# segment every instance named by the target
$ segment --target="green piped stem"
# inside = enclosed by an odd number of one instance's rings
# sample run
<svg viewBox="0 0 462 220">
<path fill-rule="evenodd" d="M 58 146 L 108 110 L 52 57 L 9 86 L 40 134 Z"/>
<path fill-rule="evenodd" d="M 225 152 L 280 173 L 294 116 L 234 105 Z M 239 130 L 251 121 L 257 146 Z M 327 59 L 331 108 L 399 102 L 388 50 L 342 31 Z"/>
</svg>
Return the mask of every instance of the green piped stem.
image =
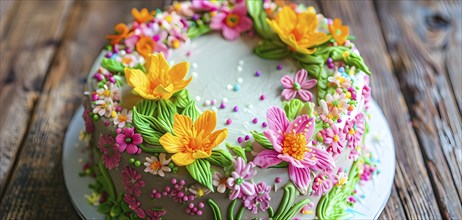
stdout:
<svg viewBox="0 0 462 220">
<path fill-rule="evenodd" d="M 239 209 L 237 214 L 236 215 L 236 220 L 241 220 L 243 215 L 244 209 L 245 208 L 243 204 L 242 204 Z"/>
<path fill-rule="evenodd" d="M 214 216 L 214 220 L 222 220 L 221 212 L 219 207 L 212 199 L 208 199 L 208 203 L 210 206 L 212 210 Z"/>
<path fill-rule="evenodd" d="M 235 201 L 234 199 L 228 208 L 228 219 L 230 220 L 234 220 L 234 208 L 236 204 L 237 200 L 236 198 Z"/>
</svg>

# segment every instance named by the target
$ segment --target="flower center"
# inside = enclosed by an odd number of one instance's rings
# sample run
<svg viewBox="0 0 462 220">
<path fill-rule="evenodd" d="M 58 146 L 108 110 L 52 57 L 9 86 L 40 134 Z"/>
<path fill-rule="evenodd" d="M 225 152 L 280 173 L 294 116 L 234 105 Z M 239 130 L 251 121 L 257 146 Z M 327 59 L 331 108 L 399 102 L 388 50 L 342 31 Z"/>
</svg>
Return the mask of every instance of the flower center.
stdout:
<svg viewBox="0 0 462 220">
<path fill-rule="evenodd" d="M 243 178 L 237 178 L 235 182 L 236 184 L 237 185 L 243 184 L 241 183 L 244 181 Z"/>
<path fill-rule="evenodd" d="M 122 57 L 122 63 L 127 65 L 131 63 L 132 62 L 132 58 L 128 57 L 124 57 L 123 59 Z"/>
<path fill-rule="evenodd" d="M 119 122 L 124 122 L 128 119 L 126 115 L 119 115 Z"/>
<path fill-rule="evenodd" d="M 351 128 L 350 127 L 349 132 L 350 135 L 354 135 L 356 133 L 355 129 Z"/>
<path fill-rule="evenodd" d="M 282 148 L 282 152 L 286 155 L 288 155 L 292 157 L 297 160 L 302 160 L 306 151 L 306 146 L 307 144 L 305 135 L 302 133 L 289 133 L 285 135 Z"/>
<path fill-rule="evenodd" d="M 293 84 L 295 90 L 300 90 L 301 88 L 300 84 L 298 82 L 294 82 L 294 86 Z"/>
<path fill-rule="evenodd" d="M 204 196 L 205 193 L 203 189 L 202 188 L 198 188 L 197 191 L 197 196 L 201 197 Z"/>
<path fill-rule="evenodd" d="M 103 94 L 105 97 L 109 97 L 111 93 L 110 90 L 104 90 Z"/>
<path fill-rule="evenodd" d="M 230 14 L 228 14 L 225 20 L 225 22 L 227 26 L 232 28 L 236 27 L 239 23 L 240 22 L 240 18 L 239 15 L 232 13 Z"/>
<path fill-rule="evenodd" d="M 126 138 L 125 140 L 127 143 L 131 143 L 132 142 L 132 138 L 128 138 L 130 137 Z"/>
<path fill-rule="evenodd" d="M 334 100 L 332 103 L 333 106 L 338 107 L 339 103 L 338 100 Z"/>
<path fill-rule="evenodd" d="M 296 29 L 295 28 L 292 32 L 292 33 L 294 36 L 296 40 L 296 41 L 300 41 L 303 37 L 303 33 L 300 33 L 300 31 Z"/>
<path fill-rule="evenodd" d="M 333 138 L 334 142 L 339 142 L 340 139 L 338 135 L 334 135 Z"/>
<path fill-rule="evenodd" d="M 155 171 L 158 171 L 162 166 L 161 162 L 159 161 L 151 163 L 150 168 Z"/>
</svg>

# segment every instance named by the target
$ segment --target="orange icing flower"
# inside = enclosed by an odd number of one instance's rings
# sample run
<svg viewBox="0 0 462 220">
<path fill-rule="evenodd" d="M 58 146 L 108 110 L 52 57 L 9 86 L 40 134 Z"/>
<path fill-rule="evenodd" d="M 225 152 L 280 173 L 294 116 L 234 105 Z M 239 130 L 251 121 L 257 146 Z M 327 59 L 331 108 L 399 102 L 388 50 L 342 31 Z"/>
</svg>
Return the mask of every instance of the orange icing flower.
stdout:
<svg viewBox="0 0 462 220">
<path fill-rule="evenodd" d="M 156 46 L 156 44 L 152 38 L 148 37 L 141 37 L 137 42 L 135 46 L 136 47 L 136 51 L 145 58 L 148 56 L 146 55 L 153 53 Z"/>
<path fill-rule="evenodd" d="M 189 63 L 185 62 L 181 62 L 171 68 L 170 67 L 161 52 L 156 54 L 148 54 L 145 64 L 146 74 L 141 70 L 135 69 L 125 68 L 125 74 L 127 82 L 130 86 L 134 88 L 134 92 L 146 99 L 154 100 L 165 99 L 169 99 L 174 93 L 183 89 L 191 82 L 192 78 L 185 80 L 183 80 L 189 69 Z"/>
<path fill-rule="evenodd" d="M 173 134 L 169 132 L 163 135 L 160 139 L 160 143 L 168 153 L 172 153 L 174 154 L 171 158 L 176 165 L 181 166 L 185 166 L 193 163 L 196 159 L 207 158 L 211 156 L 212 150 L 214 148 L 226 139 L 228 132 L 227 128 L 214 131 L 217 121 L 215 112 L 208 110 L 198 117 L 198 119 L 193 124 L 192 119 L 188 116 L 176 114 L 174 115 Z"/>
<path fill-rule="evenodd" d="M 316 48 L 312 48 L 327 42 L 331 37 L 322 32 L 317 32 L 318 22 L 316 14 L 312 11 L 308 11 L 297 14 L 292 8 L 285 5 L 273 20 L 267 19 L 267 23 L 271 28 L 290 49 L 305 54 L 311 54 L 315 52 Z"/>
<path fill-rule="evenodd" d="M 342 25 L 342 21 L 338 18 L 336 18 L 335 20 L 334 18 L 333 24 L 329 24 L 328 27 L 331 34 L 336 41 L 340 46 L 344 45 L 346 41 L 349 34 L 349 27 L 345 25 Z"/>
<path fill-rule="evenodd" d="M 143 23 L 145 22 L 153 19 L 153 15 L 155 14 L 155 11 L 153 11 L 149 12 L 148 9 L 144 8 L 139 11 L 135 8 L 132 8 L 131 12 L 133 16 L 138 23 Z"/>
<path fill-rule="evenodd" d="M 129 31 L 128 27 L 123 23 L 120 23 L 116 25 L 114 29 L 115 33 L 116 34 L 111 35 L 107 35 L 106 38 L 106 39 L 110 41 L 110 44 L 114 45 L 118 43 L 124 38 L 128 35 Z"/>
</svg>

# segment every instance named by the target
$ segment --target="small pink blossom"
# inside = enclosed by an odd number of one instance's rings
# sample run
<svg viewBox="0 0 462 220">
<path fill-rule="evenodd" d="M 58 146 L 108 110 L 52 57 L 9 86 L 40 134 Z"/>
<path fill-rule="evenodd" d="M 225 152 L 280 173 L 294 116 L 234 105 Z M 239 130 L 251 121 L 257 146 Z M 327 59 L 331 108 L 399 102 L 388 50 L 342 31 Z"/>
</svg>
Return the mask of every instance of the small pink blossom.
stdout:
<svg viewBox="0 0 462 220">
<path fill-rule="evenodd" d="M 332 182 L 333 178 L 332 174 L 328 173 L 319 173 L 315 178 L 312 185 L 312 194 L 318 196 L 320 196 L 327 192 L 328 190 L 332 188 L 333 184 Z"/>
<path fill-rule="evenodd" d="M 140 134 L 134 132 L 134 128 L 124 128 L 122 132 L 116 136 L 116 143 L 119 144 L 119 151 L 122 152 L 127 151 L 127 153 L 132 154 L 140 154 L 141 152 L 141 148 L 140 148 L 136 145 L 142 144 L 143 140 Z"/>
<path fill-rule="evenodd" d="M 260 208 L 261 212 L 265 212 L 269 207 L 269 203 L 271 199 L 269 195 L 269 193 L 271 190 L 271 186 L 266 185 L 263 181 L 260 183 L 255 185 L 255 194 L 249 196 L 245 196 L 243 197 L 243 201 L 244 207 L 245 207 L 250 210 L 253 214 L 257 214 Z"/>
<path fill-rule="evenodd" d="M 128 166 L 122 171 L 121 175 L 122 183 L 123 183 L 126 194 L 134 195 L 138 197 L 141 195 L 141 190 L 145 185 L 144 181 L 142 179 L 141 175 L 138 173 L 133 169 Z"/>
<path fill-rule="evenodd" d="M 193 9 L 200 12 L 209 11 L 214 11 L 218 10 L 219 6 L 219 2 L 218 1 L 200 0 L 192 0 L 191 5 Z"/>
<path fill-rule="evenodd" d="M 314 87 L 317 83 L 317 80 L 313 79 L 307 80 L 308 75 L 307 71 L 304 69 L 302 69 L 298 71 L 297 72 L 295 76 L 295 80 L 294 80 L 288 75 L 283 76 L 281 79 L 281 83 L 285 89 L 283 89 L 282 94 L 281 93 L 283 99 L 288 101 L 289 100 L 294 99 L 297 94 L 298 94 L 301 99 L 306 102 L 311 101 L 312 99 L 312 93 L 308 90 Z"/>
<path fill-rule="evenodd" d="M 85 122 L 85 129 L 88 134 L 89 132 L 89 134 L 94 132 L 95 127 L 93 122 L 89 115 L 90 111 L 91 110 L 86 109 L 85 110 L 82 116 L 84 118 Z"/>
<path fill-rule="evenodd" d="M 119 166 L 121 155 L 118 149 L 118 144 L 116 144 L 114 139 L 112 136 L 108 135 L 103 136 L 101 133 L 98 142 L 98 146 L 102 154 L 102 160 L 104 164 L 107 169 L 113 169 Z"/>
<path fill-rule="evenodd" d="M 355 118 L 352 118 L 346 122 L 342 132 L 344 132 L 346 137 L 345 138 L 348 142 L 348 147 L 352 149 L 353 149 L 359 146 L 361 142 L 361 139 L 363 135 L 364 131 L 364 113 L 360 113 L 355 116 Z"/>
<path fill-rule="evenodd" d="M 96 114 L 98 114 L 100 116 L 110 117 L 111 114 L 113 110 L 113 101 L 111 98 L 107 98 L 103 100 L 99 100 L 95 101 L 95 103 L 96 107 L 93 109 L 93 113 Z"/>
<path fill-rule="evenodd" d="M 165 213 L 167 213 L 165 209 L 160 209 L 162 210 L 146 210 L 146 213 L 148 217 L 148 220 L 160 220 L 163 218 L 161 217 L 167 214 Z"/>
<path fill-rule="evenodd" d="M 233 200 L 237 198 L 242 198 L 243 195 L 249 196 L 255 193 L 254 185 L 248 181 L 256 175 L 256 170 L 251 170 L 254 168 L 254 164 L 251 162 L 245 165 L 245 161 L 240 157 L 238 157 L 235 163 L 235 170 L 231 174 L 231 175 L 227 180 L 227 185 L 232 191 L 229 197 L 230 200 Z"/>
<path fill-rule="evenodd" d="M 320 133 L 323 137 L 324 143 L 328 145 L 327 152 L 331 152 L 335 155 L 336 154 L 340 154 L 343 150 L 344 149 L 345 135 L 342 130 L 335 125 L 331 125 L 331 127 L 325 129 L 320 131 Z"/>
<path fill-rule="evenodd" d="M 226 182 L 227 178 L 223 176 L 220 172 L 215 172 L 212 176 L 212 182 L 213 186 L 217 187 L 217 191 L 220 193 L 224 193 L 226 189 Z"/>
<path fill-rule="evenodd" d="M 136 198 L 131 195 L 127 194 L 125 194 L 124 197 L 124 201 L 128 204 L 129 208 L 135 212 L 138 217 L 142 219 L 146 217 L 146 215 L 144 211 L 140 206 L 141 204 Z"/>
<path fill-rule="evenodd" d="M 369 103 L 371 98 L 371 87 L 369 85 L 369 77 L 367 76 L 364 77 L 365 81 L 365 84 L 362 90 L 362 94 L 364 101 L 364 105 L 366 109 L 367 111 L 369 107 Z"/>
<path fill-rule="evenodd" d="M 107 99 L 118 100 L 118 87 L 113 83 L 109 82 L 102 87 L 104 88 L 100 88 L 96 90 L 97 95 L 98 93 L 98 98 L 101 100 Z"/>
<path fill-rule="evenodd" d="M 352 83 L 350 78 L 342 73 L 336 69 L 333 76 L 328 77 L 328 80 L 331 84 L 336 86 L 340 88 L 344 88 L 346 89 L 350 88 Z"/>
<path fill-rule="evenodd" d="M 132 112 L 131 110 L 123 109 L 121 112 L 117 113 L 116 117 L 115 117 L 113 122 L 117 127 L 122 128 L 127 124 L 125 123 L 132 123 Z"/>
<path fill-rule="evenodd" d="M 209 27 L 213 30 L 222 30 L 222 33 L 225 39 L 230 40 L 234 40 L 239 37 L 240 33 L 251 29 L 252 25 L 252 20 L 247 17 L 247 10 L 246 5 L 243 3 L 235 6 L 231 11 L 225 7 L 217 14 L 213 16 Z"/>
</svg>

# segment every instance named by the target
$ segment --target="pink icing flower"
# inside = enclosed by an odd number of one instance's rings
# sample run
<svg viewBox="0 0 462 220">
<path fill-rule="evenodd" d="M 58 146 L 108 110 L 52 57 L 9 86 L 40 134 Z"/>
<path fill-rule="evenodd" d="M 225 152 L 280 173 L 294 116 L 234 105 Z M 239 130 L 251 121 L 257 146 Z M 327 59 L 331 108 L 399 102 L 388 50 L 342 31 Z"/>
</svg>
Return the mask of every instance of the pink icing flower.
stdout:
<svg viewBox="0 0 462 220">
<path fill-rule="evenodd" d="M 347 121 L 344 126 L 343 131 L 345 134 L 346 138 L 345 138 L 348 142 L 348 147 L 352 149 L 353 149 L 359 146 L 362 137 L 364 132 L 364 117 L 363 113 L 359 113 L 353 118 Z"/>
<path fill-rule="evenodd" d="M 257 154 L 253 162 L 258 166 L 265 168 L 276 165 L 284 161 L 288 163 L 289 176 L 291 180 L 297 187 L 302 194 L 306 194 L 310 181 L 310 170 L 332 170 L 334 167 L 334 161 L 331 155 L 323 149 L 312 147 L 312 143 L 311 138 L 315 129 L 314 117 L 310 118 L 306 115 L 298 116 L 294 121 L 290 122 L 283 110 L 277 107 L 270 107 L 267 112 L 267 119 L 269 130 L 264 131 L 264 135 L 270 141 L 273 146 L 274 150 L 266 149 Z"/>
<path fill-rule="evenodd" d="M 119 144 L 119 151 L 122 152 L 127 151 L 127 153 L 132 154 L 140 154 L 141 150 L 137 145 L 142 144 L 143 140 L 140 134 L 136 133 L 135 133 L 133 128 L 124 128 L 122 132 L 116 136 L 116 143 Z"/>
<path fill-rule="evenodd" d="M 146 185 L 142 179 L 140 174 L 136 172 L 137 171 L 133 169 L 128 166 L 122 171 L 121 176 L 121 177 L 126 193 L 127 193 L 131 195 L 140 196 L 141 192 L 141 188 L 142 188 Z"/>
<path fill-rule="evenodd" d="M 223 176 L 220 172 L 215 172 L 212 176 L 212 184 L 217 187 L 217 191 L 220 193 L 224 193 L 226 189 L 226 184 L 227 178 Z"/>
<path fill-rule="evenodd" d="M 222 30 L 222 33 L 225 39 L 230 40 L 234 40 L 238 38 L 241 32 L 247 31 L 252 27 L 252 23 L 251 19 L 247 17 L 247 9 L 245 4 L 237 4 L 231 11 L 227 8 L 223 8 L 221 12 L 215 15 L 212 19 L 209 27 L 213 30 Z"/>
<path fill-rule="evenodd" d="M 269 208 L 269 202 L 271 198 L 270 199 L 269 193 L 271 189 L 271 186 L 268 186 L 263 182 L 260 183 L 255 185 L 255 193 L 254 195 L 246 196 L 243 197 L 244 204 L 244 208 L 245 207 L 250 210 L 253 214 L 257 214 L 259 209 L 264 212 L 265 211 Z"/>
<path fill-rule="evenodd" d="M 83 117 L 85 121 L 85 129 L 87 133 L 93 133 L 95 128 L 94 124 L 92 120 L 89 115 L 90 111 L 91 110 L 86 109 L 85 110 L 82 116 L 83 116 Z"/>
<path fill-rule="evenodd" d="M 369 103 L 371 98 L 371 87 L 369 85 L 369 77 L 367 76 L 365 76 L 365 84 L 362 90 L 362 95 L 364 100 L 364 104 L 367 111 L 369 107 Z"/>
<path fill-rule="evenodd" d="M 123 109 L 121 112 L 117 113 L 116 117 L 114 119 L 113 123 L 119 128 L 125 127 L 126 123 L 132 123 L 132 112 L 131 110 Z"/>
<path fill-rule="evenodd" d="M 255 193 L 254 185 L 250 182 L 246 181 L 251 179 L 256 175 L 256 171 L 251 169 L 255 167 L 252 162 L 245 164 L 245 162 L 240 156 L 236 161 L 235 166 L 235 170 L 231 173 L 231 177 L 227 178 L 227 186 L 233 190 L 229 198 L 231 200 L 238 198 L 242 198 L 243 195 L 249 196 Z"/>
<path fill-rule="evenodd" d="M 146 210 L 146 213 L 148 217 L 148 220 L 161 220 L 164 215 L 166 214 L 166 210 L 164 209 L 160 209 L 162 210 Z"/>
<path fill-rule="evenodd" d="M 99 100 L 95 101 L 96 106 L 93 110 L 94 115 L 95 114 L 97 114 L 100 116 L 110 117 L 111 114 L 113 110 L 113 101 L 111 98 L 107 98 L 103 100 Z"/>
<path fill-rule="evenodd" d="M 121 155 L 118 149 L 119 148 L 118 144 L 116 144 L 114 139 L 112 136 L 108 135 L 103 136 L 101 133 L 98 142 L 98 146 L 102 154 L 102 159 L 104 164 L 107 169 L 113 169 L 119 166 Z"/>
<path fill-rule="evenodd" d="M 214 2 L 207 0 L 192 0 L 191 5 L 194 10 L 199 11 L 215 11 L 217 10 L 219 6 L 218 2 Z"/>
<path fill-rule="evenodd" d="M 319 173 L 315 178 L 312 187 L 312 195 L 320 196 L 327 192 L 328 190 L 332 188 L 333 184 L 332 182 L 333 178 L 332 174 L 328 173 Z"/>
<path fill-rule="evenodd" d="M 126 194 L 124 196 L 124 201 L 128 204 L 129 208 L 135 212 L 138 217 L 142 219 L 146 217 L 146 215 L 144 211 L 140 206 L 140 202 L 134 197 L 132 195 Z"/>
<path fill-rule="evenodd" d="M 365 164 L 364 163 L 363 170 L 360 176 L 360 180 L 364 182 L 364 181 L 368 181 L 372 179 L 372 177 L 373 173 L 377 170 L 376 169 L 373 165 Z"/>
<path fill-rule="evenodd" d="M 297 94 L 298 94 L 303 101 L 307 102 L 312 100 L 312 93 L 308 90 L 315 86 L 317 82 L 317 80 L 313 79 L 307 80 L 307 78 L 308 74 L 306 70 L 302 69 L 298 71 L 297 72 L 295 76 L 295 81 L 288 75 L 286 75 L 281 78 L 281 82 L 284 88 L 285 88 L 282 92 L 282 98 L 285 100 L 289 100 L 294 99 Z"/>
<path fill-rule="evenodd" d="M 336 125 L 331 125 L 331 127 L 325 129 L 320 131 L 320 133 L 323 137 L 324 143 L 328 145 L 327 152 L 331 152 L 335 155 L 336 154 L 340 154 L 343 150 L 344 149 L 345 135 Z"/>
</svg>

